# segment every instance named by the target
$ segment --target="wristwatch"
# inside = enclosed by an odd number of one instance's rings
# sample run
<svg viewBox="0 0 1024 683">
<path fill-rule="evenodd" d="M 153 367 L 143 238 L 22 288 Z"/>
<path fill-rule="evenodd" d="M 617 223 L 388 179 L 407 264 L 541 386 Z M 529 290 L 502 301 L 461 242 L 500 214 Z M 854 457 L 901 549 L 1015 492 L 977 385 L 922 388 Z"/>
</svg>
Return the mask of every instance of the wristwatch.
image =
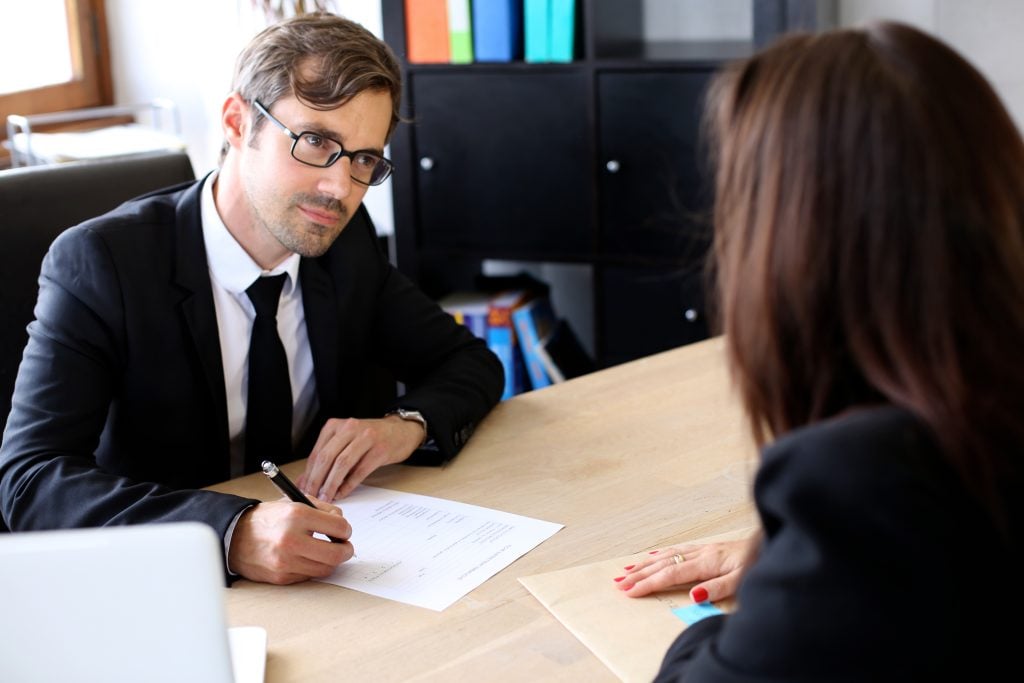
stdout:
<svg viewBox="0 0 1024 683">
<path fill-rule="evenodd" d="M 428 424 L 425 418 L 419 411 L 402 408 L 398 408 L 386 414 L 385 417 L 396 415 L 401 419 L 407 421 L 416 422 L 422 426 L 424 433 L 424 437 L 421 445 L 428 439 Z"/>
</svg>

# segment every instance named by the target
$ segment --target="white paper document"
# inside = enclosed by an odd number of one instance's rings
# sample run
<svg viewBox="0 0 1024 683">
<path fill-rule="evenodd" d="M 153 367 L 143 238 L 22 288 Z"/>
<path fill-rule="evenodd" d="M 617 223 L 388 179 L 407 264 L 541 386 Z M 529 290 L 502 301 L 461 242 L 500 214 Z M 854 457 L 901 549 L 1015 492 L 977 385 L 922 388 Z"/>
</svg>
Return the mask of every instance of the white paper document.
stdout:
<svg viewBox="0 0 1024 683">
<path fill-rule="evenodd" d="M 563 525 L 473 505 L 438 498 L 361 485 L 339 504 L 353 529 L 351 540 L 355 549 L 355 556 L 322 581 L 409 604 L 441 611 L 561 529 Z"/>
</svg>

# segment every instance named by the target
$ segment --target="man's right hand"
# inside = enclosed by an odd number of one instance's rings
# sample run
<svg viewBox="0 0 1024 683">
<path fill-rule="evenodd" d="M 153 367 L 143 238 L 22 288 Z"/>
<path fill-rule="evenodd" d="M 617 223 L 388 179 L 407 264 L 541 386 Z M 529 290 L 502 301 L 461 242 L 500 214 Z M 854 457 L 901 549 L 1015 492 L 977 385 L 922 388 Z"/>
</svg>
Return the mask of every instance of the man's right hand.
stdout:
<svg viewBox="0 0 1024 683">
<path fill-rule="evenodd" d="M 336 543 L 312 537 L 314 532 L 341 539 L 349 539 L 352 530 L 339 509 L 333 505 L 313 500 L 316 509 L 283 498 L 279 501 L 261 503 L 243 512 L 234 530 L 229 551 L 228 563 L 231 570 L 250 580 L 276 584 L 289 584 L 329 576 L 338 565 L 352 557 L 355 550 L 350 542 Z"/>
</svg>

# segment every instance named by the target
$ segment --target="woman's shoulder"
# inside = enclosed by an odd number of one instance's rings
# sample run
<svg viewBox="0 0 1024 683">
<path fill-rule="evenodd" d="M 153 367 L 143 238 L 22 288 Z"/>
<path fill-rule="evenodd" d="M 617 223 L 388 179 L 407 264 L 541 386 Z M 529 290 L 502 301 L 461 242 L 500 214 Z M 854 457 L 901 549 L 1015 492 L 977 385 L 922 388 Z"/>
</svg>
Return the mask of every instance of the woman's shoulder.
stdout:
<svg viewBox="0 0 1024 683">
<path fill-rule="evenodd" d="M 881 511 L 891 506 L 902 511 L 922 503 L 940 504 L 954 492 L 959 499 L 962 486 L 951 465 L 944 456 L 933 433 L 923 421 L 905 409 L 890 405 L 859 409 L 792 431 L 765 448 L 755 487 L 756 496 L 765 503 L 769 498 L 808 502 L 813 501 L 839 509 L 850 507 L 860 509 L 870 502 L 874 508 Z"/>
<path fill-rule="evenodd" d="M 897 462 L 916 468 L 923 465 L 932 466 L 943 459 L 934 434 L 922 420 L 906 409 L 892 405 L 885 405 L 854 409 L 835 417 L 794 430 L 782 436 L 764 449 L 763 460 L 765 467 L 784 464 L 788 468 L 798 467 L 829 472 L 839 467 L 848 472 L 862 470 L 869 473 L 880 468 L 890 471 Z"/>
</svg>

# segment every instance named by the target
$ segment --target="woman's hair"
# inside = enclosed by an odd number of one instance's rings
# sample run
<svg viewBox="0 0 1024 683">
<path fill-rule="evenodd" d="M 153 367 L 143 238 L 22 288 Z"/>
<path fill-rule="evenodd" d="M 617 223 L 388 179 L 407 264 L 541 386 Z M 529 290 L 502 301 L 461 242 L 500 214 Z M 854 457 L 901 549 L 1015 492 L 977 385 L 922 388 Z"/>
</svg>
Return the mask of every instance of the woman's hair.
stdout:
<svg viewBox="0 0 1024 683">
<path fill-rule="evenodd" d="M 237 58 L 232 87 L 247 103 L 256 100 L 269 109 L 280 98 L 293 95 L 309 107 L 325 110 L 337 108 L 362 92 L 375 90 L 387 92 L 392 99 L 392 115 L 388 133 L 389 137 L 398 123 L 401 91 L 401 74 L 397 58 L 388 46 L 359 24 L 329 13 L 315 12 L 297 16 L 269 27 L 255 36 Z M 252 135 L 256 133 L 264 122 L 264 118 L 254 109 Z"/>
<path fill-rule="evenodd" d="M 714 271 L 731 367 L 757 442 L 858 406 L 889 402 L 912 411 L 932 429 L 944 451 L 978 496 L 990 500 L 1002 473 L 1024 442 L 1024 145 L 1014 123 L 985 79 L 947 45 L 909 26 L 881 22 L 866 28 L 787 37 L 755 56 L 726 68 L 712 86 L 706 118 L 716 166 Z M 998 495 L 990 508 L 999 513 Z"/>
</svg>

